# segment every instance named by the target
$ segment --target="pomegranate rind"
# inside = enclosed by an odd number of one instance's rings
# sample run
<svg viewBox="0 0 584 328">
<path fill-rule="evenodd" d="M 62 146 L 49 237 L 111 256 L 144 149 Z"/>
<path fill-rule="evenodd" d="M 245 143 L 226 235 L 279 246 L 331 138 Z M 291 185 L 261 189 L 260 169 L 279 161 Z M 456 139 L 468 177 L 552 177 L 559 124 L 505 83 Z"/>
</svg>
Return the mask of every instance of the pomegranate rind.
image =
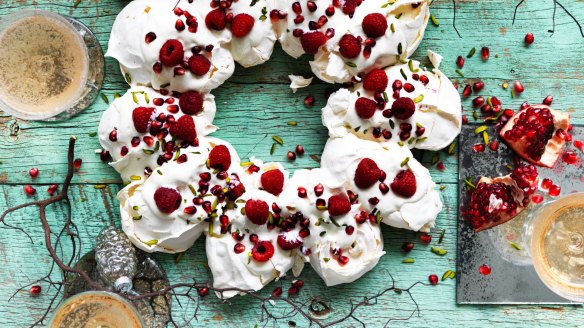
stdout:
<svg viewBox="0 0 584 328">
<path fill-rule="evenodd" d="M 511 118 L 501 130 L 499 135 L 513 151 L 525 160 L 535 165 L 545 167 L 552 168 L 557 161 L 561 153 L 566 140 L 556 133 L 560 129 L 567 131 L 569 124 L 570 114 L 555 110 L 546 105 L 540 104 L 538 105 L 532 105 L 533 108 L 545 108 L 549 109 L 554 121 L 554 132 L 552 137 L 547 144 L 544 152 L 539 160 L 535 160 L 527 155 L 527 145 L 523 142 L 523 138 L 517 141 L 508 140 L 504 133 L 512 129 L 520 115 L 528 110 L 528 109 L 521 110 L 513 116 Z"/>
</svg>

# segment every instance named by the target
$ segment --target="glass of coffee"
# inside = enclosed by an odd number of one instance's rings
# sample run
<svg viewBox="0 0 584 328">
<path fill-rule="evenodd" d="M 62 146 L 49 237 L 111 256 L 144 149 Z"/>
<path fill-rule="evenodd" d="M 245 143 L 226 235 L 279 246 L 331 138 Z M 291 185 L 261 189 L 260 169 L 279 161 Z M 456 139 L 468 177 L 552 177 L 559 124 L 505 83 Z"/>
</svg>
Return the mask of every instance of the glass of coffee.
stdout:
<svg viewBox="0 0 584 328">
<path fill-rule="evenodd" d="M 525 224 L 525 237 L 532 262 L 539 277 L 552 291 L 565 298 L 577 302 L 584 302 L 584 192 L 571 194 L 546 202 L 537 210 L 532 213 Z"/>
<path fill-rule="evenodd" d="M 29 120 L 59 120 L 73 116 L 89 106 L 96 98 L 102 85 L 104 73 L 104 61 L 102 49 L 92 32 L 85 26 L 74 19 L 47 11 L 34 9 L 20 11 L 0 18 L 0 109 L 13 116 Z"/>
<path fill-rule="evenodd" d="M 64 301 L 56 310 L 52 317 L 48 327 L 55 328 L 143 328 L 144 324 L 139 314 L 133 305 L 129 301 L 118 295 L 113 293 L 96 291 L 90 291 L 77 294 Z"/>
</svg>

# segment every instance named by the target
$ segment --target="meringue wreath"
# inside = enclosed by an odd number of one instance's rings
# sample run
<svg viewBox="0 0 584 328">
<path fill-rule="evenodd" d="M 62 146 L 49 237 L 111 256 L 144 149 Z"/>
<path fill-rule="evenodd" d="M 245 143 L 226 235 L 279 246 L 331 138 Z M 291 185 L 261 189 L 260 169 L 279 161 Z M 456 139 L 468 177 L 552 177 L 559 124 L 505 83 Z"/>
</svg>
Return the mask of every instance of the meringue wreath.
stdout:
<svg viewBox="0 0 584 328">
<path fill-rule="evenodd" d="M 236 287 L 247 290 L 257 290 L 291 270 L 297 276 L 308 262 L 329 286 L 354 281 L 373 268 L 384 254 L 380 223 L 416 231 L 429 231 L 443 206 L 428 170 L 413 157 L 410 148 L 437 150 L 450 144 L 461 129 L 461 106 L 458 94 L 452 83 L 438 69 L 440 55 L 428 52 L 435 69 L 428 70 L 408 58 L 420 44 L 429 16 L 429 1 L 399 0 L 321 0 L 292 2 L 271 0 L 185 0 L 178 1 L 134 0 L 118 15 L 112 30 L 107 55 L 117 59 L 130 89 L 104 112 L 99 127 L 99 142 L 113 157 L 112 165 L 128 185 L 118 194 L 123 229 L 135 246 L 145 251 L 174 253 L 186 251 L 202 234 L 206 235 L 207 259 L 217 288 Z M 315 55 L 309 64 L 317 77 L 329 83 L 354 82 L 353 90 L 342 89 L 331 95 L 322 113 L 323 124 L 328 128 L 330 137 L 324 149 L 320 169 L 298 170 L 291 175 L 279 163 L 264 163 L 254 157 L 243 163 L 230 143 L 208 136 L 218 129 L 212 123 L 217 108 L 211 91 L 231 77 L 236 62 L 245 67 L 259 65 L 269 59 L 277 39 L 286 53 L 296 58 L 303 54 Z"/>
</svg>

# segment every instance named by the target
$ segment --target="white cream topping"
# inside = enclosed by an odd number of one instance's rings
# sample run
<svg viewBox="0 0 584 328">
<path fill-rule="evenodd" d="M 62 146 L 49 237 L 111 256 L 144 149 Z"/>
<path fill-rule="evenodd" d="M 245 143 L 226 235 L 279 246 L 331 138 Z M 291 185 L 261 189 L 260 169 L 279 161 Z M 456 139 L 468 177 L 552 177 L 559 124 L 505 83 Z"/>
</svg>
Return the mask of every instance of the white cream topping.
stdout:
<svg viewBox="0 0 584 328">
<path fill-rule="evenodd" d="M 154 118 L 160 114 L 173 115 L 177 120 L 184 115 L 180 109 L 177 113 L 172 113 L 167 110 L 171 104 L 165 102 L 161 107 L 154 104 L 156 98 L 172 101 L 172 105 L 178 106 L 179 100 L 171 96 L 163 96 L 151 88 L 137 86 L 131 88 L 121 97 L 114 100 L 102 115 L 98 130 L 99 142 L 105 150 L 109 151 L 113 160 L 110 165 L 119 172 L 125 182 L 144 179 L 144 171 L 146 167 L 153 169 L 159 166 L 157 162 L 158 156 L 164 153 L 164 149 L 156 136 L 149 133 L 139 133 L 135 128 L 132 113 L 136 107 L 148 107 L 155 108 Z M 194 120 L 196 132 L 200 143 L 205 143 L 204 137 L 218 129 L 212 124 L 216 111 L 214 96 L 208 93 L 203 95 L 204 99 L 203 110 L 200 114 L 192 116 Z M 134 137 L 140 137 L 140 143 L 135 148 L 131 143 Z M 111 141 L 109 136 L 114 129 L 117 134 L 117 141 Z M 154 144 L 150 146 L 144 141 L 144 137 L 152 137 Z M 129 151 L 125 156 L 121 155 L 122 147 L 126 147 Z M 173 140 L 170 134 L 163 139 L 167 142 Z M 155 145 L 158 140 L 158 146 Z"/>
<path fill-rule="evenodd" d="M 318 51 L 310 65 L 314 74 L 322 80 L 331 83 L 339 83 L 348 82 L 359 73 L 394 64 L 400 60 L 406 58 L 415 51 L 422 39 L 429 17 L 429 1 L 409 0 L 398 0 L 394 2 L 364 1 L 356 9 L 352 18 L 342 12 L 341 8 L 335 8 L 335 14 L 329 17 L 325 12 L 331 2 L 330 0 L 316 0 L 317 9 L 312 13 L 307 8 L 307 0 L 302 0 L 301 4 L 304 21 L 298 25 L 293 21 L 297 16 L 291 8 L 292 2 L 287 2 L 285 6 L 277 3 L 276 8 L 288 14 L 286 19 L 279 20 L 274 23 L 276 32 L 284 50 L 295 59 L 305 53 L 299 38 L 292 34 L 295 29 L 302 29 L 305 33 L 309 31 L 309 21 L 317 21 L 323 14 L 329 21 L 318 30 L 325 33 L 328 28 L 334 28 L 334 36 Z M 388 28 L 384 35 L 375 39 L 376 43 L 372 48 L 370 56 L 366 58 L 362 53 L 356 59 L 347 59 L 340 55 L 338 44 L 343 35 L 348 34 L 361 37 L 364 41 L 368 38 L 362 28 L 363 17 L 371 13 L 381 13 L 387 18 Z M 421 3 L 417 8 L 413 8 L 412 4 Z M 394 33 L 391 28 L 393 24 Z"/>
<path fill-rule="evenodd" d="M 340 138 L 329 139 L 325 147 L 321 160 L 321 165 L 328 170 L 330 174 L 336 181 L 331 183 L 344 183 L 348 189 L 359 195 L 359 198 L 362 208 L 369 212 L 375 209 L 380 213 L 383 222 L 394 227 L 408 229 L 416 231 L 427 231 L 434 226 L 435 219 L 443 207 L 438 193 L 435 189 L 435 184 L 432 180 L 428 170 L 417 161 L 407 147 L 394 144 L 381 145 L 377 143 L 360 139 L 350 134 Z M 355 171 L 360 161 L 365 158 L 372 159 L 386 174 L 385 184 L 389 187 L 400 170 L 409 170 L 416 176 L 416 192 L 411 198 L 405 198 L 396 194 L 390 189 L 385 195 L 381 193 L 377 183 L 368 189 L 359 189 L 354 182 Z M 379 203 L 373 206 L 368 200 L 374 197 L 379 198 Z"/>
<path fill-rule="evenodd" d="M 378 263 L 380 257 L 385 254 L 379 225 L 373 225 L 368 221 L 359 225 L 355 220 L 354 215 L 360 212 L 359 205 L 352 205 L 351 211 L 344 215 L 331 218 L 328 209 L 317 209 L 316 202 L 319 198 L 327 201 L 333 195 L 343 195 L 347 197 L 346 190 L 343 185 L 330 176 L 329 172 L 324 168 L 308 170 L 297 170 L 289 181 L 283 196 L 287 204 L 284 213 L 289 215 L 299 212 L 305 217 L 310 219 L 310 235 L 303 239 L 303 247 L 310 249 L 310 255 L 306 256 L 299 250 L 299 255 L 312 265 L 313 269 L 318 273 L 328 286 L 351 282 L 357 279 L 370 270 Z M 340 263 L 337 255 L 333 254 L 334 249 L 342 249 L 342 255 L 348 257 L 348 261 L 345 265 Z M 307 198 L 298 197 L 298 188 L 306 188 Z M 323 190 L 321 195 L 317 197 L 314 186 L 322 184 Z M 349 235 L 346 231 L 346 226 L 354 227 L 354 232 Z M 296 229 L 290 233 L 297 233 Z"/>
<path fill-rule="evenodd" d="M 219 86 L 233 74 L 235 66 L 234 59 L 247 68 L 269 60 L 276 38 L 268 17 L 262 20 L 262 9 L 267 7 L 265 0 L 259 0 L 252 7 L 248 2 L 242 1 L 234 2 L 228 11 L 235 15 L 242 12 L 249 14 L 255 18 L 254 26 L 249 34 L 240 38 L 233 37 L 229 28 L 218 31 L 208 29 L 205 23 L 205 17 L 212 9 L 208 3 L 199 1 L 191 3 L 185 0 L 181 0 L 177 3 L 172 1 L 136 0 L 129 3 L 120 13 L 114 22 L 106 55 L 118 59 L 123 73 L 129 76 L 131 85 L 150 85 L 156 89 L 164 88 L 181 92 L 192 90 L 207 92 Z M 160 73 L 154 72 L 153 65 L 159 61 L 159 52 L 164 43 L 170 39 L 178 39 L 183 45 L 186 61 L 192 54 L 191 50 L 194 46 L 213 47 L 211 51 L 201 51 L 211 62 L 211 68 L 204 76 L 193 75 L 186 66 L 184 75 L 175 75 L 174 67 L 164 67 Z M 185 15 L 177 16 L 174 11 L 175 7 L 186 11 L 195 18 L 198 24 L 196 33 L 191 33 L 187 28 Z M 176 19 L 181 19 L 185 25 L 185 29 L 179 32 L 175 27 Z M 146 35 L 151 32 L 156 33 L 156 39 L 149 43 L 145 42 Z"/>
<path fill-rule="evenodd" d="M 415 87 L 414 92 L 406 92 L 402 86 L 399 97 L 407 97 L 413 99 L 416 104 L 416 110 L 410 118 L 403 120 L 396 119 L 395 117 L 387 118 L 383 116 L 383 110 L 377 110 L 371 118 L 365 119 L 359 117 L 355 108 L 355 102 L 360 97 L 374 99 L 374 93 L 364 89 L 362 84 L 358 84 L 354 90 L 341 89 L 330 96 L 326 106 L 322 110 L 322 122 L 329 130 L 330 138 L 342 137 L 348 134 L 355 134 L 360 138 L 379 142 L 384 145 L 400 143 L 400 123 L 411 123 L 412 129 L 410 138 L 402 141 L 406 147 L 433 150 L 438 150 L 448 146 L 460 133 L 462 122 L 462 111 L 460 97 L 450 80 L 436 68 L 432 72 L 423 70 L 418 61 L 411 61 L 412 71 L 409 64 L 398 65 L 384 69 L 388 77 L 388 86 L 386 90 L 387 102 L 384 109 L 390 109 L 394 101 L 392 85 L 398 79 L 402 84 L 409 83 Z M 376 127 L 382 131 L 387 130 L 391 132 L 391 138 L 387 139 L 382 135 L 376 137 L 373 132 Z M 425 85 L 419 80 L 414 80 L 412 76 L 414 72 L 420 76 L 426 76 L 429 82 Z M 415 133 L 417 126 L 422 126 L 426 131 L 419 137 Z M 407 80 L 402 76 L 402 72 L 407 76 Z"/>
<path fill-rule="evenodd" d="M 288 75 L 289 78 L 291 82 L 290 87 L 291 88 L 293 93 L 295 93 L 298 89 L 306 87 L 310 85 L 313 79 L 312 77 L 310 78 L 305 78 L 302 76 L 292 75 Z"/>
<path fill-rule="evenodd" d="M 239 288 L 243 290 L 259 290 L 273 280 L 283 276 L 293 267 L 295 251 L 285 251 L 277 245 L 278 228 L 269 231 L 266 224 L 257 225 L 250 221 L 241 211 L 248 199 L 263 200 L 269 205 L 280 202 L 278 198 L 267 192 L 255 189 L 248 189 L 238 204 L 238 208 L 224 212 L 230 218 L 231 232 L 239 231 L 241 235 L 245 235 L 241 241 L 235 240 L 230 233 L 222 234 L 218 233 L 220 229 L 216 220 L 213 230 L 213 234 L 207 231 L 206 248 L 208 263 L 213 275 L 213 287 L 218 288 Z M 258 262 L 250 255 L 254 245 L 249 238 L 250 234 L 258 234 L 258 241 L 270 241 L 274 249 L 274 255 L 266 262 Z M 245 251 L 238 254 L 233 249 L 238 242 L 245 246 Z M 225 292 L 223 296 L 227 298 L 235 296 L 238 292 Z"/>
</svg>

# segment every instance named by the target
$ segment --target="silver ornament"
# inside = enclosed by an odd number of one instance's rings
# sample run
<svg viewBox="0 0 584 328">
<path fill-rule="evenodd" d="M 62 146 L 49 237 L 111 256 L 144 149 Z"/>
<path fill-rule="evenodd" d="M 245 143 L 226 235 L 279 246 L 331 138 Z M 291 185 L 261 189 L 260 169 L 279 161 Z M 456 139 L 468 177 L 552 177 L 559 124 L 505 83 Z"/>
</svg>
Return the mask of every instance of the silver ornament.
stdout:
<svg viewBox="0 0 584 328">
<path fill-rule="evenodd" d="M 105 284 L 117 291 L 127 293 L 134 287 L 132 282 L 137 273 L 138 262 L 135 249 L 130 241 L 122 231 L 113 226 L 110 226 L 103 229 L 97 237 L 95 252 L 96 267 L 100 278 Z"/>
</svg>

